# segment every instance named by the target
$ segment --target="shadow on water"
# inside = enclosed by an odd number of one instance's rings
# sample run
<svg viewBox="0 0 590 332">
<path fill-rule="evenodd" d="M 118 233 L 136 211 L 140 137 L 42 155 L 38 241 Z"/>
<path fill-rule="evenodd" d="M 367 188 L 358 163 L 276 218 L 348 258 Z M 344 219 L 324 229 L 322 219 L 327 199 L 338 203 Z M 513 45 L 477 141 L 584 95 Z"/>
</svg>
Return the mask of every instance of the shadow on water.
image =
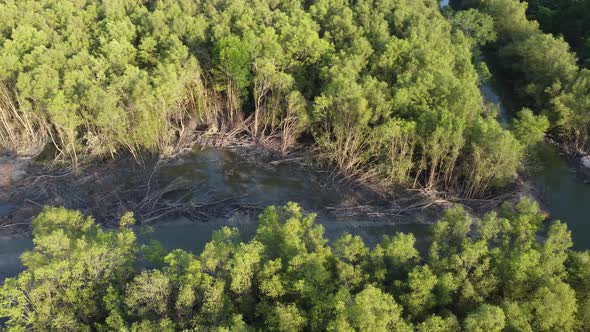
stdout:
<svg viewBox="0 0 590 332">
<path fill-rule="evenodd" d="M 31 239 L 9 239 L 7 240 L 0 240 L 0 283 L 7 277 L 13 276 L 20 272 L 23 268 L 20 259 L 20 255 L 26 250 L 31 249 L 33 244 Z"/>
<path fill-rule="evenodd" d="M 20 256 L 22 252 L 31 248 L 32 248 L 32 239 L 4 239 L 0 238 L 0 283 L 5 278 L 16 274 L 22 270 L 22 266 L 20 260 Z M 14 207 L 14 205 L 10 204 L 0 203 L 0 218 L 10 214 Z"/>
<path fill-rule="evenodd" d="M 220 200 L 230 198 L 239 204 L 247 206 L 255 206 L 282 205 L 289 201 L 299 202 L 305 210 L 312 211 L 317 211 L 327 206 L 333 206 L 345 200 L 359 200 L 363 198 L 354 191 L 343 192 L 334 188 L 326 189 L 323 180 L 327 173 L 311 171 L 298 165 L 285 163 L 275 166 L 265 164 L 248 162 L 231 151 L 206 148 L 182 158 L 181 162 L 164 167 L 161 171 L 164 181 L 181 178 L 200 185 L 193 189 L 191 196 L 196 200 L 207 195 L 214 200 Z"/>
<path fill-rule="evenodd" d="M 201 195 L 213 195 L 215 200 L 222 200 L 228 197 L 234 197 L 234 203 L 240 206 L 249 206 L 264 207 L 272 205 L 283 205 L 290 201 L 297 202 L 305 211 L 317 213 L 316 221 L 325 227 L 325 236 L 332 241 L 347 233 L 361 236 L 367 244 L 372 247 L 380 241 L 383 235 L 393 235 L 398 232 L 413 233 L 417 239 L 417 246 L 422 249 L 428 247 L 431 225 L 425 223 L 427 218 L 421 214 L 377 220 L 366 220 L 354 217 L 336 219 L 325 211 L 326 206 L 337 206 L 367 202 L 362 193 L 351 189 L 339 189 L 325 184 L 327 174 L 322 171 L 313 171 L 296 164 L 281 164 L 274 166 L 246 161 L 231 151 L 206 148 L 184 157 L 180 163 L 162 168 L 162 176 L 170 179 L 180 177 L 203 184 L 193 189 L 192 196 L 198 200 Z M 167 250 L 179 248 L 199 253 L 210 239 L 213 232 L 224 226 L 235 227 L 239 229 L 244 241 L 250 240 L 255 233 L 257 225 L 256 215 L 243 214 L 238 210 L 230 218 L 217 218 L 204 222 L 193 222 L 185 218 L 169 218 L 156 225 L 154 232 L 145 236 L 142 240 L 155 239 L 161 242 Z"/>
</svg>

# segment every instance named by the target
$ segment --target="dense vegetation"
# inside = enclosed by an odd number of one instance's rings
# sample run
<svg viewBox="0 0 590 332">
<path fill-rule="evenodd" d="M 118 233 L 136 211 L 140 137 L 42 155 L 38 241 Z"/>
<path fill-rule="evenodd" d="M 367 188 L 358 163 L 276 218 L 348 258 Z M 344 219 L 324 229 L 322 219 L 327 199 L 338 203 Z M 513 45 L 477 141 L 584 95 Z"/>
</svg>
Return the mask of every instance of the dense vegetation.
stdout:
<svg viewBox="0 0 590 332">
<path fill-rule="evenodd" d="M 295 203 L 268 208 L 261 214 L 255 236 L 248 242 L 241 242 L 237 229 L 225 227 L 215 233 L 203 251 L 197 255 L 179 249 L 168 253 L 157 245 L 139 247 L 132 226 L 134 222 L 130 213 L 122 217 L 119 230 L 103 231 L 91 218 L 63 208 L 46 208 L 34 221 L 34 249 L 21 256 L 26 270 L 15 278 L 7 278 L 0 292 L 0 317 L 8 317 L 8 331 L 37 330 L 80 331 L 91 330 L 170 331 L 184 329 L 199 331 L 245 331 L 257 328 L 272 331 L 459 331 L 581 331 L 590 326 L 590 253 L 572 251 L 570 233 L 562 222 L 553 222 L 539 242 L 541 225 L 544 217 L 534 202 L 524 200 L 515 205 L 506 204 L 498 211 L 479 219 L 471 217 L 460 208 L 448 210 L 434 228 L 433 241 L 427 254 L 421 255 L 416 248 L 414 235 L 399 233 L 391 238 L 387 236 L 373 249 L 367 248 L 360 237 L 347 234 L 328 246 L 322 226 L 314 223 L 314 215 L 303 213 Z"/>
<path fill-rule="evenodd" d="M 454 2 L 457 8 L 474 7 L 493 18 L 497 39 L 489 48 L 496 58 L 498 65 L 502 70 L 505 82 L 511 84 L 514 90 L 517 103 L 524 107 L 529 107 L 537 113 L 546 115 L 551 123 L 551 133 L 573 154 L 585 154 L 590 152 L 590 70 L 578 67 L 576 56 L 570 51 L 569 46 L 563 39 L 543 32 L 536 21 L 528 20 L 526 16 L 527 3 L 516 0 L 459 0 Z M 587 21 L 587 13 L 580 12 L 580 18 Z"/>
<path fill-rule="evenodd" d="M 285 151 L 302 135 L 313 137 L 322 158 L 348 175 L 378 176 L 393 184 L 450 190 L 465 196 L 477 196 L 514 178 L 523 157 L 524 145 L 497 123 L 494 112 L 486 111 L 478 86 L 481 78 L 472 62 L 474 47 L 496 38 L 488 24 L 471 15 L 457 16 L 452 23 L 443 17 L 435 0 L 347 1 L 303 1 L 143 0 L 81 1 L 65 0 L 23 1 L 5 0 L 0 5 L 0 145 L 25 154 L 39 151 L 47 140 L 55 145 L 59 157 L 77 162 L 79 156 L 113 156 L 123 149 L 137 155 L 146 150 L 166 153 L 186 143 L 195 130 L 210 133 L 241 128 L 258 140 L 279 139 Z"/>
<path fill-rule="evenodd" d="M 546 32 L 555 35 L 562 35 L 578 56 L 580 63 L 586 67 L 590 67 L 590 20 L 587 18 L 590 13 L 590 1 L 586 0 L 528 0 L 527 18 L 538 21 L 541 28 Z"/>
<path fill-rule="evenodd" d="M 441 189 L 469 197 L 482 196 L 512 181 L 528 151 L 544 138 L 547 130 L 575 153 L 590 152 L 590 70 L 578 68 L 578 61 L 563 38 L 544 33 L 536 22 L 526 19 L 526 4 L 516 0 L 459 0 L 442 16 L 436 0 L 201 0 L 1 0 L 0 5 L 0 149 L 26 155 L 55 152 L 55 157 L 77 165 L 81 158 L 112 157 L 124 151 L 139 159 L 145 151 L 168 154 L 192 143 L 194 136 L 239 133 L 287 151 L 299 140 L 310 139 L 319 153 L 318 159 L 338 168 L 344 175 L 378 179 L 385 184 Z M 295 203 L 266 209 L 260 216 L 255 236 L 244 243 L 237 229 L 225 227 L 218 231 L 200 254 L 177 250 L 166 252 L 159 244 L 138 245 L 132 213 L 124 214 L 117 230 L 105 230 L 80 212 L 48 207 L 33 221 L 34 248 L 22 256 L 25 272 L 5 280 L 0 290 L 0 318 L 6 318 L 7 330 L 124 331 L 246 331 L 255 330 L 302 331 L 584 331 L 590 324 L 590 252 L 575 252 L 566 225 L 558 221 L 546 226 L 537 204 L 525 199 L 476 219 L 459 207 L 448 210 L 434 228 L 430 249 L 418 252 L 413 234 L 386 235 L 375 248 L 368 248 L 359 236 L 346 235 L 329 244 L 313 214 L 304 213 Z M 587 50 L 587 23 L 574 14 L 588 1 L 539 1 L 527 12 L 552 32 L 561 32 L 582 58 Z M 485 104 L 478 87 L 489 75 L 480 50 L 492 52 L 504 76 L 511 79 L 518 104 L 523 107 L 506 129 L 499 124 L 497 111 Z"/>
</svg>

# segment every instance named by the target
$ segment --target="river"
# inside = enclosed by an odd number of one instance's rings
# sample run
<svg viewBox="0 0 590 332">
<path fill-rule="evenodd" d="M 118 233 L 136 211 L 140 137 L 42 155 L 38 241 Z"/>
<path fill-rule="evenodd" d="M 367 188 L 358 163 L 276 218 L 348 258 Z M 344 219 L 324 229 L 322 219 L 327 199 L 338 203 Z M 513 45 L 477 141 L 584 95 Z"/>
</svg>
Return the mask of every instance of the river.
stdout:
<svg viewBox="0 0 590 332">
<path fill-rule="evenodd" d="M 369 246 L 373 246 L 385 235 L 393 235 L 398 232 L 414 233 L 417 239 L 417 247 L 423 251 L 428 247 L 432 218 L 428 212 L 396 217 L 384 218 L 377 220 L 352 217 L 346 218 L 336 218 L 326 210 L 326 206 L 351 206 L 366 203 L 367 199 L 361 193 L 326 185 L 324 179 L 327 174 L 322 171 L 311 170 L 297 164 L 262 165 L 248 161 L 230 150 L 206 148 L 197 150 L 162 168 L 158 176 L 168 179 L 180 177 L 198 184 L 188 194 L 197 200 L 205 194 L 214 196 L 213 200 L 223 200 L 229 198 L 238 205 L 264 207 L 270 205 L 282 205 L 290 201 L 298 202 L 306 211 L 319 213 L 316 220 L 324 226 L 326 237 L 333 241 L 345 233 L 349 233 L 361 236 Z M 205 221 L 193 221 L 186 218 L 165 218 L 154 224 L 153 231 L 146 233 L 137 231 L 139 243 L 146 243 L 150 240 L 157 240 L 168 250 L 179 248 L 199 253 L 210 239 L 213 232 L 224 226 L 238 227 L 244 241 L 251 238 L 257 227 L 256 215 L 244 213 L 238 210 L 226 218 L 215 218 Z M 32 247 L 32 239 L 0 239 L 0 280 L 15 275 L 23 269 L 19 259 L 21 253 Z M 10 212 L 12 206 L 0 203 L 0 217 Z"/>
<path fill-rule="evenodd" d="M 285 164 L 265 167 L 247 162 L 230 150 L 212 149 L 202 149 L 194 152 L 181 160 L 163 168 L 161 176 L 170 178 L 181 177 L 200 183 L 204 181 L 205 185 L 195 188 L 193 195 L 201 195 L 202 191 L 214 188 L 217 200 L 226 197 L 240 197 L 240 204 L 262 206 L 284 204 L 289 201 L 299 202 L 306 210 L 319 212 L 317 219 L 325 228 L 327 237 L 332 241 L 347 232 L 361 236 L 369 246 L 374 246 L 384 234 L 392 235 L 399 231 L 416 235 L 418 247 L 424 250 L 429 242 L 430 227 L 428 216 L 419 214 L 379 221 L 354 218 L 335 218 L 324 212 L 326 206 L 336 206 L 361 200 L 358 193 L 322 186 L 323 172 L 306 169 L 298 165 Z M 528 180 L 541 194 L 542 203 L 550 212 L 551 218 L 565 220 L 572 231 L 575 249 L 590 249 L 590 225 L 586 217 L 590 215 L 590 186 L 583 183 L 551 144 L 543 144 L 537 166 Z M 145 243 L 153 239 L 158 241 L 168 250 L 179 248 L 198 253 L 209 240 L 214 231 L 224 226 L 238 227 L 244 240 L 250 239 L 256 229 L 256 217 L 237 212 L 229 218 L 210 220 L 206 222 L 192 221 L 185 218 L 168 218 L 156 223 L 152 232 L 146 233 L 138 232 L 139 242 Z M 0 239 L 0 280 L 6 277 L 13 276 L 22 270 L 19 257 L 22 252 L 32 247 L 32 239 Z M 493 85 L 482 86 L 482 93 L 486 99 L 498 105 L 502 121 L 507 121 L 511 113 L 505 105 Z M 10 213 L 12 205 L 0 204 L 0 216 Z"/>
<path fill-rule="evenodd" d="M 335 218 L 324 212 L 326 206 L 353 205 L 364 199 L 356 191 L 338 190 L 322 184 L 323 172 L 310 170 L 298 165 L 284 164 L 273 166 L 263 166 L 246 161 L 230 150 L 212 149 L 203 149 L 186 156 L 181 160 L 163 168 L 161 176 L 170 178 L 179 177 L 205 184 L 195 188 L 191 194 L 197 197 L 205 191 L 213 191 L 219 200 L 229 197 L 239 197 L 241 204 L 254 206 L 281 205 L 289 201 L 299 202 L 307 211 L 319 212 L 316 220 L 325 227 L 327 236 L 331 241 L 346 233 L 360 235 L 371 247 L 385 234 L 392 235 L 399 231 L 416 234 L 418 248 L 424 249 L 428 246 L 432 217 L 420 214 L 384 220 L 365 220 L 358 218 Z M 587 220 L 590 213 L 590 186 L 583 183 L 551 144 L 543 144 L 537 166 L 529 178 L 530 183 L 540 192 L 543 204 L 550 212 L 551 218 L 565 220 L 572 231 L 575 249 L 590 249 L 590 225 Z M 193 221 L 183 218 L 167 218 L 155 224 L 153 232 L 147 233 L 138 232 L 139 242 L 146 243 L 152 239 L 159 241 L 168 250 L 179 248 L 198 253 L 209 240 L 214 231 L 224 226 L 232 226 L 240 229 L 243 239 L 248 240 L 256 231 L 256 217 L 238 212 L 224 220 L 219 218 L 205 222 Z M 22 268 L 19 257 L 22 252 L 32 247 L 32 239 L 0 239 L 0 279 L 17 274 Z M 482 93 L 487 100 L 499 106 L 501 120 L 506 123 L 512 114 L 503 101 L 501 88 L 491 84 L 482 87 Z M 0 217 L 10 212 L 12 205 L 0 204 Z"/>
<path fill-rule="evenodd" d="M 564 156 L 560 155 L 555 146 L 548 144 L 544 144 L 541 149 L 539 164 L 539 169 L 532 171 L 530 180 L 540 194 L 540 199 L 550 214 L 550 219 L 558 219 L 566 222 L 572 233 L 574 248 L 581 250 L 585 250 L 590 249 L 590 185 L 584 182 L 569 165 Z"/>
</svg>

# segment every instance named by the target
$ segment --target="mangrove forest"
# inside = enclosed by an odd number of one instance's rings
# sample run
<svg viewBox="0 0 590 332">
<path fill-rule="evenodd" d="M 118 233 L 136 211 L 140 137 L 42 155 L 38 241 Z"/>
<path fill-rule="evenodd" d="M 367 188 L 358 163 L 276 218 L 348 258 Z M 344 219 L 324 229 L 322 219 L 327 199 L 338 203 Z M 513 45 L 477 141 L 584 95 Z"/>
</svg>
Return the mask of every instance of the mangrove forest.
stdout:
<svg viewBox="0 0 590 332">
<path fill-rule="evenodd" d="M 411 332 L 590 331 L 590 57 L 590 0 L 0 0 L 0 331 L 384 331 Z"/>
</svg>

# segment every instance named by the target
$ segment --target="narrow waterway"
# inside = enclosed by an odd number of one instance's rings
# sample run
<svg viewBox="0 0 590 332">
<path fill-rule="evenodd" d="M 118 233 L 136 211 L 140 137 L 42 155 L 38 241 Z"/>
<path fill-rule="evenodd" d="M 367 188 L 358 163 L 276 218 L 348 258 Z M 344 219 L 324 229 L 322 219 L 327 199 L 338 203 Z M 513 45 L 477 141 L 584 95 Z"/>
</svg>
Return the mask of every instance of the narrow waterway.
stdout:
<svg viewBox="0 0 590 332">
<path fill-rule="evenodd" d="M 290 201 L 299 203 L 306 211 L 318 213 L 316 221 L 324 226 L 326 237 L 330 240 L 335 240 L 345 233 L 349 233 L 361 236 L 369 246 L 373 246 L 385 235 L 393 235 L 398 232 L 414 233 L 417 239 L 417 247 L 424 250 L 427 246 L 433 217 L 427 212 L 403 216 L 371 220 L 353 217 L 343 218 L 336 218 L 325 209 L 329 206 L 354 206 L 367 203 L 368 199 L 362 193 L 326 185 L 326 172 L 311 170 L 297 164 L 286 163 L 277 165 L 254 163 L 248 161 L 229 150 L 206 148 L 192 153 L 163 167 L 157 176 L 166 182 L 180 177 L 196 185 L 188 192 L 184 193 L 197 202 L 205 196 L 210 200 L 219 201 L 230 200 L 235 206 L 248 206 L 263 207 L 271 205 L 282 205 Z M 149 233 L 138 232 L 139 242 L 145 243 L 153 239 L 159 241 L 166 250 L 181 248 L 198 254 L 210 239 L 213 232 L 224 226 L 236 227 L 240 230 L 243 240 L 247 241 L 255 233 L 257 225 L 256 214 L 244 213 L 238 209 L 228 217 L 210 219 L 205 222 L 190 220 L 186 218 L 166 218 L 158 221 Z M 0 239 L 0 280 L 15 275 L 23 269 L 19 258 L 23 251 L 32 248 L 32 239 Z M 0 203 L 0 217 L 10 212 L 12 206 Z"/>
<path fill-rule="evenodd" d="M 560 220 L 567 223 L 572 233 L 574 248 L 580 250 L 590 249 L 590 184 L 586 183 L 572 167 L 565 156 L 561 155 L 557 147 L 544 141 L 539 148 L 537 153 L 533 158 L 529 170 L 528 180 L 538 194 L 543 207 L 550 213 L 549 218 L 553 220 Z M 500 122 L 507 124 L 515 114 L 514 107 L 510 100 L 509 92 L 504 89 L 497 80 L 481 87 L 482 94 L 486 100 L 498 106 Z"/>
<path fill-rule="evenodd" d="M 590 249 L 590 185 L 583 180 L 570 165 L 566 160 L 564 156 L 560 155 L 556 147 L 549 144 L 544 144 L 541 148 L 538 170 L 532 170 L 530 180 L 540 194 L 540 199 L 544 206 L 549 210 L 551 219 L 557 219 L 566 222 L 572 233 L 574 248 L 581 250 L 585 250 Z"/>
<path fill-rule="evenodd" d="M 580 250 L 590 249 L 590 185 L 580 177 L 567 160 L 566 156 L 562 156 L 555 146 L 544 142 L 541 146 L 530 170 L 529 182 L 539 194 L 542 205 L 549 211 L 551 219 L 566 222 L 572 233 L 574 248 Z M 496 104 L 499 111 L 499 119 L 504 125 L 508 124 L 518 108 L 512 103 L 511 92 L 502 83 L 506 78 L 499 76 L 499 71 L 495 68 L 494 61 L 488 62 L 489 68 L 495 78 L 488 84 L 483 85 L 480 90 L 486 101 Z M 439 3 L 441 8 L 449 5 L 450 0 L 441 0 Z"/>
</svg>

